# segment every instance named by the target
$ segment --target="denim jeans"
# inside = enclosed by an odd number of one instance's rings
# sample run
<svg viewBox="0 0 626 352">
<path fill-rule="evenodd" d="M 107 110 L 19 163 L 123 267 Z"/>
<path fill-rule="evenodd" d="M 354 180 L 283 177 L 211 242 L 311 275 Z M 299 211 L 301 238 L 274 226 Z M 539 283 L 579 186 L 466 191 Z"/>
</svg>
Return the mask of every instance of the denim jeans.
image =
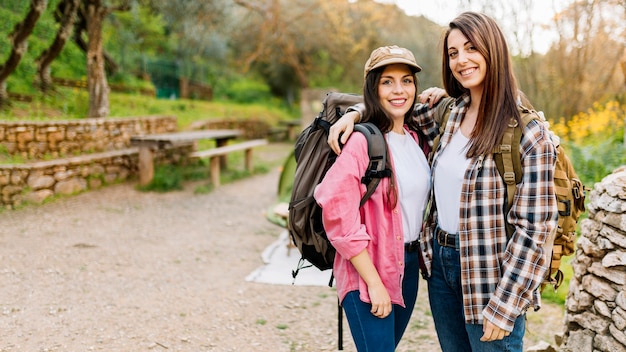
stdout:
<svg viewBox="0 0 626 352">
<path fill-rule="evenodd" d="M 439 342 L 443 352 L 523 352 L 523 338 L 525 331 L 525 314 L 518 317 L 515 323 L 513 332 L 502 340 L 481 343 L 480 339 L 483 334 L 483 324 L 466 324 L 463 309 L 463 298 L 461 284 L 460 257 L 459 252 L 455 248 L 443 247 L 434 240 L 433 249 L 432 276 L 428 280 L 429 301 Z"/>
<path fill-rule="evenodd" d="M 396 304 L 392 305 L 392 311 L 390 315 L 382 319 L 375 316 L 371 313 L 371 304 L 363 302 L 359 299 L 359 291 L 352 291 L 347 294 L 342 303 L 354 342 L 359 352 L 387 352 L 394 351 L 406 329 L 417 298 L 419 274 L 418 252 L 405 252 L 405 274 L 402 285 L 403 296 L 406 307 L 404 308 Z"/>
</svg>

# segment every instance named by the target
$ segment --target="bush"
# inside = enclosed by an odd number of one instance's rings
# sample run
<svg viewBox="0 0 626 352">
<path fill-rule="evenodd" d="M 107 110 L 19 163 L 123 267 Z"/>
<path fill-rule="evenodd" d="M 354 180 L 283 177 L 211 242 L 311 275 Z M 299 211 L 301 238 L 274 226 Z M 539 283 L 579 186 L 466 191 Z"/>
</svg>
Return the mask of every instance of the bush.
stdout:
<svg viewBox="0 0 626 352">
<path fill-rule="evenodd" d="M 270 89 L 265 83 L 246 79 L 242 79 L 235 82 L 224 91 L 223 93 L 226 98 L 234 102 L 246 104 L 250 103 L 265 102 L 272 100 Z"/>
<path fill-rule="evenodd" d="M 182 182 L 184 180 L 179 167 L 169 164 L 171 165 L 166 165 L 160 166 L 155 169 L 154 177 L 150 183 L 144 186 L 138 188 L 143 191 L 148 191 L 165 192 L 173 190 L 179 190 L 183 189 Z"/>
<path fill-rule="evenodd" d="M 623 139 L 614 137 L 594 145 L 578 146 L 568 142 L 565 146 L 580 179 L 588 188 L 592 188 L 595 183 L 599 182 L 606 176 L 610 174 L 616 169 L 626 163 L 626 149 L 624 148 Z"/>
<path fill-rule="evenodd" d="M 624 145 L 624 117 L 626 113 L 626 106 L 621 105 L 616 101 L 610 101 L 604 104 L 596 103 L 589 111 L 576 114 L 566 122 L 562 121 L 553 124 L 551 128 L 561 139 L 561 143 L 570 158 L 581 181 L 590 188 L 619 166 L 626 164 L 626 155 Z"/>
</svg>

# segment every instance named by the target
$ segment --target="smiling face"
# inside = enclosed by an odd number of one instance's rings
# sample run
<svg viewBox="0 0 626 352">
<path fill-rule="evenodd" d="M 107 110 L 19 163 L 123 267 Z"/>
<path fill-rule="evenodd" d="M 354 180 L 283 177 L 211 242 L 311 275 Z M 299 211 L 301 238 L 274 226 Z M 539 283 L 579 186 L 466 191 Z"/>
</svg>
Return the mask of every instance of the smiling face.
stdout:
<svg viewBox="0 0 626 352">
<path fill-rule="evenodd" d="M 417 88 L 414 74 L 407 64 L 392 64 L 385 67 L 380 78 L 378 85 L 378 95 L 380 104 L 386 114 L 396 122 L 399 121 L 402 126 L 405 115 L 414 104 Z"/>
<path fill-rule="evenodd" d="M 447 39 L 447 52 L 450 70 L 455 79 L 465 88 L 470 90 L 473 96 L 476 93 L 481 94 L 484 87 L 485 79 L 487 72 L 487 64 L 483 55 L 478 51 L 473 43 L 458 29 L 452 29 Z"/>
</svg>

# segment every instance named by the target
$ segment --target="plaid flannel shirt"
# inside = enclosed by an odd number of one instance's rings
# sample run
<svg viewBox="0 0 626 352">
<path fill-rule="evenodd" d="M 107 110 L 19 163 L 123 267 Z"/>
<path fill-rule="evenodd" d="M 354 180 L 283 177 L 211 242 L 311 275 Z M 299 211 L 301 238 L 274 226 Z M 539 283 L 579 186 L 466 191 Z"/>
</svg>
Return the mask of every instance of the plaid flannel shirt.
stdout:
<svg viewBox="0 0 626 352">
<path fill-rule="evenodd" d="M 515 319 L 525 312 L 533 302 L 537 310 L 540 304 L 538 289 L 548 269 L 549 261 L 545 260 L 543 245 L 557 227 L 557 205 L 554 193 L 553 172 L 556 159 L 556 150 L 544 125 L 532 120 L 523 132 L 520 148 L 523 172 L 522 182 L 517 186 L 515 197 L 508 216 L 508 220 L 516 229 L 510 240 L 506 237 L 504 206 L 506 199 L 506 187 L 497 169 L 493 155 L 488 155 L 473 157 L 465 174 L 461 194 L 459 231 L 462 287 L 466 323 L 482 325 L 484 317 L 506 331 L 512 331 Z M 432 167 L 433 180 L 437 170 L 438 156 L 450 141 L 454 132 L 459 128 L 469 102 L 469 96 L 461 96 L 453 104 L 448 124 L 433 158 Z M 436 225 L 437 213 L 435 204 L 427 214 L 422 239 L 422 252 L 426 266 L 427 276 L 431 273 L 433 231 Z M 415 121 L 431 140 L 438 132 L 437 118 L 442 116 L 442 109 L 430 109 L 426 106 L 416 106 Z M 435 202 L 431 191 L 431 204 Z"/>
</svg>

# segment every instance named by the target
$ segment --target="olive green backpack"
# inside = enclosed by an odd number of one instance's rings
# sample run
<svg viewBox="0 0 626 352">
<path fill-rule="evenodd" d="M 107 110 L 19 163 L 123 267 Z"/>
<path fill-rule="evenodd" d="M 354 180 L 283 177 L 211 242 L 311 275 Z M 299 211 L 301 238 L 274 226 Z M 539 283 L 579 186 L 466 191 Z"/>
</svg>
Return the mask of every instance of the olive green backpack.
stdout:
<svg viewBox="0 0 626 352">
<path fill-rule="evenodd" d="M 585 210 L 585 188 L 578 177 L 570 160 L 561 146 L 557 136 L 555 142 L 557 157 L 554 173 L 554 187 L 558 205 L 558 226 L 555 234 L 546 242 L 546 253 L 552 252 L 550 269 L 541 287 L 542 292 L 546 285 L 552 285 L 555 291 L 561 285 L 564 277 L 560 268 L 562 256 L 571 256 L 575 250 L 575 243 L 578 220 Z M 523 130 L 531 120 L 545 121 L 543 115 L 533 110 L 520 106 L 521 125 L 515 122 L 509 125 L 504 134 L 501 144 L 494 152 L 494 158 L 499 172 L 507 188 L 507 214 L 514 199 L 516 185 L 522 181 L 521 155 L 514 155 L 519 149 Z M 439 130 L 439 136 L 435 139 L 430 158 L 438 148 L 439 141 L 444 131 L 449 118 L 452 98 L 441 104 L 447 104 Z M 510 223 L 507 227 L 507 237 L 511 238 L 514 228 Z"/>
</svg>

